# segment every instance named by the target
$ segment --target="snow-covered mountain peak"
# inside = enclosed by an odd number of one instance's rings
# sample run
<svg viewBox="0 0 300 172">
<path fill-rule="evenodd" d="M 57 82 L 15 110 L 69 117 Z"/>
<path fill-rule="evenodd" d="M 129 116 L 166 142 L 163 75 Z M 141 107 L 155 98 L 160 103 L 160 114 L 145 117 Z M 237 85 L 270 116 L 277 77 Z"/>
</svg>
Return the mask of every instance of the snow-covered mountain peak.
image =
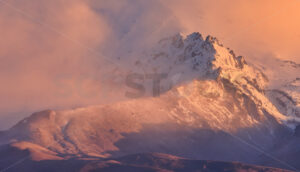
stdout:
<svg viewBox="0 0 300 172">
<path fill-rule="evenodd" d="M 209 80 L 211 79 L 216 80 L 224 79 L 229 80 L 234 83 L 238 83 L 239 85 L 252 83 L 259 90 L 263 90 L 267 82 L 267 78 L 259 69 L 247 64 L 246 60 L 241 56 L 236 56 L 234 52 L 228 48 L 224 47 L 217 38 L 208 35 L 205 40 L 200 33 L 195 32 L 185 37 L 179 34 L 160 40 L 157 44 L 146 53 L 139 58 L 135 60 L 134 72 L 149 74 L 155 73 L 164 74 L 168 76 L 165 86 L 167 88 L 176 85 L 180 85 L 186 81 L 197 80 Z"/>
<path fill-rule="evenodd" d="M 223 133 L 238 135 L 256 144 L 263 144 L 267 149 L 275 138 L 280 137 L 279 129 L 284 132 L 291 131 L 283 124 L 290 119 L 278 110 L 265 95 L 264 88 L 268 80 L 261 71 L 247 63 L 243 57 L 235 55 L 233 51 L 225 47 L 215 38 L 209 36 L 205 39 L 198 33 L 194 33 L 185 37 L 179 34 L 163 39 L 155 46 L 140 56 L 131 56 L 134 63 L 132 70 L 140 74 L 149 74 L 158 73 L 167 74 L 167 78 L 162 79 L 160 85 L 163 89 L 160 96 L 156 97 L 145 96 L 118 102 L 112 104 L 95 106 L 77 109 L 60 111 L 45 111 L 36 113 L 20 122 L 8 131 L 2 134 L 2 143 L 9 143 L 13 140 L 14 146 L 20 149 L 28 149 L 34 152 L 38 147 L 40 159 L 48 159 L 49 155 L 56 158 L 91 157 L 112 157 L 142 152 L 169 152 L 198 158 L 204 153 L 200 151 L 195 153 L 195 148 L 211 145 L 200 141 L 216 137 L 221 133 L 221 140 L 226 139 L 231 146 L 231 138 L 225 138 Z M 216 145 L 220 145 L 220 139 L 215 139 Z M 198 136 L 203 130 L 205 138 Z M 153 80 L 148 80 L 152 90 Z M 45 148 L 51 152 L 46 152 L 40 148 Z M 235 152 L 235 146 L 229 152 Z M 146 85 L 146 78 L 142 84 Z M 227 152 L 221 155 L 228 156 Z M 170 150 L 164 149 L 170 146 Z M 232 157 L 238 157 L 238 153 Z M 182 140 L 187 143 L 180 143 Z"/>
</svg>

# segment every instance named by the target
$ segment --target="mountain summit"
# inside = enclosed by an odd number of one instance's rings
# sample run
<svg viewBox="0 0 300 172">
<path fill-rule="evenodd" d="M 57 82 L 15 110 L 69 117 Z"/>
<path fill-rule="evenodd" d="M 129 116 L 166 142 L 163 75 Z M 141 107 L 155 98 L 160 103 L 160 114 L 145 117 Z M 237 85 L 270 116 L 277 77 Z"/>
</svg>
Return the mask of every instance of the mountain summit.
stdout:
<svg viewBox="0 0 300 172">
<path fill-rule="evenodd" d="M 179 34 L 162 40 L 156 45 L 137 59 L 131 58 L 133 71 L 146 74 L 161 73 L 166 74 L 167 78 L 160 85 L 163 92 L 159 97 L 146 97 L 110 104 L 61 111 L 49 110 L 36 113 L 21 121 L 9 130 L 0 134 L 1 145 L 6 157 L 10 157 L 11 151 L 6 151 L 12 149 L 28 151 L 31 159 L 36 161 L 81 159 L 98 159 L 115 158 L 126 155 L 149 152 L 165 153 L 192 159 L 227 161 L 238 161 L 261 165 L 269 165 L 291 169 L 292 167 L 276 159 L 285 153 L 281 152 L 273 156 L 274 149 L 282 138 L 293 136 L 293 129 L 286 125 L 291 118 L 279 112 L 277 108 L 270 102 L 264 91 L 268 81 L 267 77 L 258 69 L 247 63 L 243 57 L 235 55 L 233 51 L 225 47 L 215 38 L 209 36 L 204 40 L 198 32 L 185 37 Z"/>
</svg>

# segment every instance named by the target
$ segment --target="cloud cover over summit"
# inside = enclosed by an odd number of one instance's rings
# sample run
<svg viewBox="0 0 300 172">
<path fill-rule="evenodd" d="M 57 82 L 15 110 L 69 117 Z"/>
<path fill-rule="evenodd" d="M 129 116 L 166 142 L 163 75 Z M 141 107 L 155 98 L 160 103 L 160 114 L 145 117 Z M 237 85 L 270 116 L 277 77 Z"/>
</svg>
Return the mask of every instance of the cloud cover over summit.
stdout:
<svg viewBox="0 0 300 172">
<path fill-rule="evenodd" d="M 215 0 L 209 1 L 203 0 L 199 1 L 195 0 L 184 1 L 174 0 L 156 0 L 142 1 L 138 0 L 110 1 L 100 0 L 78 1 L 80 0 L 66 1 L 61 0 L 43 1 L 33 0 L 29 2 L 24 0 L 13 0 L 0 2 L 0 20 L 2 37 L 0 43 L 0 78 L 1 82 L 0 89 L 0 109 L 1 128 L 6 128 L 30 112 L 51 108 L 67 108 L 102 103 L 108 100 L 96 95 L 102 87 L 101 78 L 105 73 L 105 67 L 121 55 L 128 52 L 140 50 L 148 47 L 162 38 L 178 32 L 187 33 L 198 31 L 205 34 L 211 34 L 220 38 L 224 43 L 250 59 L 260 59 L 267 54 L 297 59 L 298 52 L 297 47 L 300 40 L 299 25 L 300 14 L 298 13 L 299 1 L 289 1 L 273 0 L 261 1 Z M 123 61 L 117 62 L 123 64 Z"/>
</svg>

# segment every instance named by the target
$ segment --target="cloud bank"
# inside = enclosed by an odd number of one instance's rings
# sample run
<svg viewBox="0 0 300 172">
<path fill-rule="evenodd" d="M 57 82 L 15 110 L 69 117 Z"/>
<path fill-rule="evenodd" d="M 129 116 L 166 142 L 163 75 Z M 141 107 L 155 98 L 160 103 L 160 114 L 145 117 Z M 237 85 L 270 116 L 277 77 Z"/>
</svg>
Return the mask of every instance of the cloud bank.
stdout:
<svg viewBox="0 0 300 172">
<path fill-rule="evenodd" d="M 103 89 L 104 84 L 101 79 L 105 74 L 107 66 L 112 66 L 111 61 L 118 63 L 119 67 L 126 67 L 126 59 L 122 59 L 127 52 L 139 51 L 149 47 L 161 38 L 180 32 L 186 34 L 197 31 L 206 35 L 210 34 L 217 37 L 226 45 L 251 60 L 260 60 L 272 56 L 300 61 L 298 45 L 300 41 L 300 15 L 299 11 L 300 5 L 299 1 L 295 0 L 284 1 L 280 0 L 251 1 L 245 0 L 149 0 L 145 1 L 139 0 L 91 0 L 87 1 L 75 0 L 70 1 L 58 0 L 45 1 L 37 0 L 26 1 L 22 0 L 11 0 L 0 4 L 0 31 L 1 35 L 0 46 L 0 129 L 7 128 L 20 119 L 32 112 L 50 108 L 69 108 L 103 103 L 107 101 L 108 97 L 101 96 L 99 90 Z M 120 62 L 115 60 L 121 58 Z"/>
</svg>

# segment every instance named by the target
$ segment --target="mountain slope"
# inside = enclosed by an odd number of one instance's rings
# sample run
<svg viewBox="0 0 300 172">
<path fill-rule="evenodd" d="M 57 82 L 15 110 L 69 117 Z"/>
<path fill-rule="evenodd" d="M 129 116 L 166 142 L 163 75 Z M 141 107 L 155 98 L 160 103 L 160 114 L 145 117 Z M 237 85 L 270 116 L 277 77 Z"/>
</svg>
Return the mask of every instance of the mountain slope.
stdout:
<svg viewBox="0 0 300 172">
<path fill-rule="evenodd" d="M 16 172 L 21 171 L 40 172 L 38 171 L 49 172 L 54 172 L 52 171 L 61 172 L 69 171 L 76 172 L 93 172 L 97 171 L 102 172 L 120 172 L 118 171 L 127 172 L 161 172 L 165 171 L 172 172 L 183 172 L 187 171 L 192 172 L 223 172 L 221 171 L 228 172 L 241 172 L 239 171 L 248 172 L 256 171 L 267 172 L 290 172 L 287 170 L 258 166 L 251 165 L 234 162 L 209 161 L 199 160 L 194 160 L 182 158 L 165 154 L 151 153 L 147 153 L 145 154 L 137 154 L 129 155 L 122 157 L 114 159 L 92 160 L 78 160 L 74 159 L 66 160 L 55 160 L 39 161 L 39 162 L 28 159 L 20 165 L 7 169 L 7 171 Z"/>
<path fill-rule="evenodd" d="M 229 171 L 233 172 L 244 171 L 253 171 L 276 172 L 285 172 L 285 170 L 255 166 L 248 165 L 239 163 L 231 163 L 221 162 L 207 161 L 193 160 L 185 159 L 173 156 L 161 154 L 137 154 L 135 155 L 125 156 L 114 161 L 98 162 L 94 162 L 86 165 L 81 171 L 84 172 L 96 170 L 101 171 L 131 171 L 129 172 L 136 171 L 167 171 L 182 172 L 187 171 L 194 172 L 192 171 L 212 172 L 216 172 Z"/>
<path fill-rule="evenodd" d="M 185 37 L 178 35 L 162 40 L 148 53 L 138 60 L 132 60 L 135 71 L 147 74 L 160 73 L 166 73 L 169 77 L 161 82 L 160 88 L 163 94 L 158 97 L 145 97 L 111 104 L 61 111 L 50 110 L 36 113 L 21 121 L 9 130 L 1 134 L 0 139 L 2 145 L 8 145 L 21 150 L 29 150 L 30 158 L 36 161 L 45 160 L 50 160 L 96 158 L 114 158 L 131 154 L 147 152 L 155 152 L 171 154 L 188 158 L 225 161 L 238 161 L 256 164 L 263 164 L 266 160 L 277 161 L 272 165 L 290 169 L 291 167 L 280 161 L 271 158 L 272 150 L 279 139 L 292 136 L 294 131 L 285 124 L 296 118 L 283 115 L 269 100 L 264 93 L 267 82 L 267 78 L 259 69 L 247 64 L 243 57 L 238 57 L 230 50 L 226 48 L 216 39 L 209 36 L 204 41 L 198 32 Z"/>
</svg>

